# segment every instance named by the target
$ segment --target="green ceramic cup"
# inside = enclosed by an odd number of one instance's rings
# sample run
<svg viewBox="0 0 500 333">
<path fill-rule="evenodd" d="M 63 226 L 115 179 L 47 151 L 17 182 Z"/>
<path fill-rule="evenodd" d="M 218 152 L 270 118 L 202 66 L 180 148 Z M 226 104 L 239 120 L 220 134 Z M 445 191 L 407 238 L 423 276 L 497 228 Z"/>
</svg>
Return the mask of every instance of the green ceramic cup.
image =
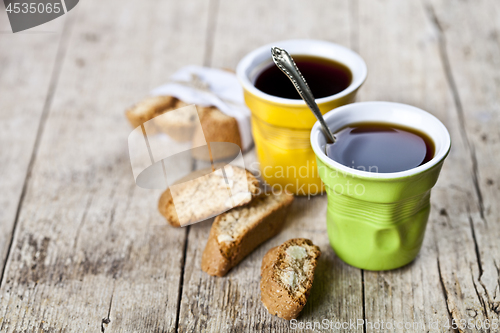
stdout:
<svg viewBox="0 0 500 333">
<path fill-rule="evenodd" d="M 428 162 L 416 168 L 400 172 L 390 173 L 376 173 L 354 169 L 335 162 L 325 155 L 325 138 L 317 121 L 311 132 L 311 144 L 317 159 L 319 175 L 325 185 L 328 198 L 327 219 L 327 229 L 330 242 L 338 257 L 350 265 L 367 270 L 390 270 L 406 265 L 416 257 L 422 244 L 430 209 L 430 193 L 437 180 L 444 161 L 450 150 L 451 144 L 450 136 L 445 126 L 435 117 L 429 113 L 415 107 L 403 104 L 386 102 L 365 102 L 346 105 L 335 109 L 324 115 L 327 124 L 334 133 L 347 125 L 362 122 L 381 122 L 400 125 L 415 129 L 426 134 L 433 140 L 435 147 L 434 157 Z"/>
</svg>

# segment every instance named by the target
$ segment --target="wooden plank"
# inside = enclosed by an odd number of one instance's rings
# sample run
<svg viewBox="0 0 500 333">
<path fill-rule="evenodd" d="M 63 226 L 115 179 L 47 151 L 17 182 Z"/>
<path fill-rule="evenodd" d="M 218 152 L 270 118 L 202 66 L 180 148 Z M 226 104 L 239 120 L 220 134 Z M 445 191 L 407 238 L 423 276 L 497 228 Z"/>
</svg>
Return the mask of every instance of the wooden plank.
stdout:
<svg viewBox="0 0 500 333">
<path fill-rule="evenodd" d="M 198 0 L 187 3 L 147 1 L 88 1 L 80 2 L 68 15 L 77 15 L 54 100 L 28 186 L 6 272 L 5 282 L 1 290 L 0 315 L 2 332 L 36 331 L 93 332 L 132 332 L 175 331 L 180 279 L 182 270 L 186 229 L 171 229 L 157 211 L 157 202 L 160 192 L 137 188 L 133 179 L 127 150 L 127 137 L 131 130 L 123 114 L 125 108 L 142 98 L 149 90 L 162 83 L 181 65 L 202 64 L 208 1 Z"/>
<path fill-rule="evenodd" d="M 306 4 L 300 1 L 287 1 L 281 0 L 273 2 L 273 7 L 264 1 L 253 1 L 247 0 L 236 2 L 232 2 L 224 0 L 220 0 L 211 66 L 234 69 L 239 61 L 248 53 L 258 47 L 271 42 L 290 39 L 320 39 L 337 43 L 348 47 L 352 44 L 355 27 L 355 17 L 353 17 L 353 7 L 350 1 L 338 0 L 331 2 L 323 0 L 316 1 L 312 4 Z"/>
<path fill-rule="evenodd" d="M 12 34 L 5 8 L 0 6 L 0 63 L 0 184 L 1 190 L 0 195 L 0 267 L 4 267 L 5 262 L 17 217 L 18 208 L 24 192 L 23 188 L 34 152 L 35 143 L 40 132 L 53 91 L 60 65 L 58 50 L 63 51 L 64 45 L 60 46 L 64 20 L 63 18 L 48 23 L 42 27 L 32 29 L 28 32 Z M 33 50 L 39 50 L 36 54 Z"/>
<path fill-rule="evenodd" d="M 466 309 L 468 316 L 463 317 L 475 319 L 479 318 L 500 321 L 500 245 L 498 240 L 500 236 L 500 208 L 498 208 L 500 176 L 498 169 L 500 146 L 498 132 L 500 124 L 500 107 L 498 101 L 500 94 L 500 74 L 498 70 L 500 63 L 500 4 L 495 1 L 479 1 L 472 4 L 461 3 L 452 5 L 450 1 L 433 1 L 430 7 L 436 28 L 440 32 L 443 62 L 446 66 L 449 84 L 453 95 L 460 123 L 460 135 L 465 138 L 470 169 L 468 176 L 472 183 L 466 187 L 474 201 L 469 204 L 468 219 L 475 246 L 475 256 L 478 263 L 477 268 L 471 267 L 469 276 L 477 299 L 472 309 Z M 449 297 L 449 309 L 457 312 L 463 308 L 458 287 L 451 279 L 454 272 L 450 269 L 443 273 L 450 279 L 445 284 Z"/>
<path fill-rule="evenodd" d="M 402 269 L 389 272 L 365 272 L 365 299 L 367 320 L 373 322 L 377 320 L 425 323 L 426 329 L 435 332 L 451 330 L 444 327 L 446 323 L 451 324 L 451 320 L 485 319 L 489 317 L 482 309 L 482 300 L 477 293 L 478 283 L 477 279 L 481 269 L 477 261 L 475 235 L 470 223 L 470 217 L 479 215 L 478 200 L 474 193 L 474 183 L 470 176 L 474 167 L 470 159 L 470 149 L 463 137 L 462 125 L 459 120 L 460 111 L 456 106 L 440 51 L 442 40 L 430 9 L 420 2 L 376 1 L 360 1 L 359 9 L 360 35 L 360 52 L 367 61 L 370 73 L 361 95 L 361 100 L 387 100 L 411 104 L 429 111 L 443 121 L 449 130 L 452 137 L 453 147 L 431 198 L 432 208 L 426 237 L 421 252 L 414 263 Z M 412 327 L 408 332 L 422 332 L 421 328 Z M 436 320 L 440 325 L 436 328 L 430 327 Z M 377 331 L 367 326 L 367 332 Z M 452 22 L 462 22 L 457 17 Z M 450 8 L 443 6 L 443 12 Z M 474 6 L 469 3 L 464 8 Z M 393 22 L 384 25 L 380 22 Z"/>
<path fill-rule="evenodd" d="M 313 198 L 297 198 L 292 207 L 283 231 L 277 236 L 262 245 L 223 278 L 212 277 L 201 271 L 201 255 L 204 249 L 211 225 L 211 220 L 191 226 L 188 241 L 179 326 L 180 332 L 205 331 L 236 332 L 282 332 L 290 330 L 290 323 L 269 314 L 260 302 L 260 270 L 262 258 L 269 249 L 291 238 L 298 237 L 309 238 L 322 249 L 322 256 L 319 263 L 314 285 L 310 298 L 300 318 L 300 322 L 328 320 L 345 321 L 363 317 L 361 271 L 345 264 L 336 257 L 329 245 L 326 233 L 326 195 Z M 313 3 L 282 1 L 273 2 L 271 7 L 267 1 L 220 1 L 212 59 L 212 65 L 217 67 L 234 68 L 241 57 L 257 47 L 273 41 L 294 38 L 314 38 L 332 41 L 349 46 L 351 39 L 351 9 L 348 1 L 318 1 Z M 255 168 L 255 153 L 251 152 L 245 155 L 245 165 Z M 354 330 L 362 333 L 362 326 Z"/>
</svg>

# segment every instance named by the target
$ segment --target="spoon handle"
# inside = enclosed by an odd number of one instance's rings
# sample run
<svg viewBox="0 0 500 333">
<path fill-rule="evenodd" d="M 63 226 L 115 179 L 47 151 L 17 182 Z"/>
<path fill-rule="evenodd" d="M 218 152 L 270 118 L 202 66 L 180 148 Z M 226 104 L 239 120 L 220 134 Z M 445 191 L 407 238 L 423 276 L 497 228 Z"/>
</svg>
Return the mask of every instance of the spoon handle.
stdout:
<svg viewBox="0 0 500 333">
<path fill-rule="evenodd" d="M 312 111 L 322 127 L 323 132 L 330 144 L 331 143 L 335 143 L 336 139 L 328 127 L 315 101 L 315 99 L 306 81 L 299 70 L 294 61 L 287 51 L 278 47 L 272 47 L 271 51 L 273 60 L 277 66 L 292 82 L 297 91 L 301 97 L 306 103 Z"/>
</svg>

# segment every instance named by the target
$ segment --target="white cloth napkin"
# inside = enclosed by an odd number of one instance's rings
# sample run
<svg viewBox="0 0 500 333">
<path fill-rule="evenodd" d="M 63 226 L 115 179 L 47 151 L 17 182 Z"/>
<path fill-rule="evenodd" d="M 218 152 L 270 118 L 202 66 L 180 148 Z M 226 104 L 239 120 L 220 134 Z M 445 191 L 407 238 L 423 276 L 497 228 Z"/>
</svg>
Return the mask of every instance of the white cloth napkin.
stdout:
<svg viewBox="0 0 500 333">
<path fill-rule="evenodd" d="M 203 106 L 216 106 L 220 111 L 229 116 L 234 117 L 237 121 L 244 151 L 251 147 L 253 140 L 251 133 L 250 116 L 250 111 L 245 105 L 243 95 L 243 91 L 237 79 L 236 75 L 230 72 L 218 69 L 192 65 L 181 68 L 170 77 L 170 82 L 158 87 L 151 91 L 151 95 L 169 95 L 177 98 L 188 104 L 193 104 Z"/>
</svg>

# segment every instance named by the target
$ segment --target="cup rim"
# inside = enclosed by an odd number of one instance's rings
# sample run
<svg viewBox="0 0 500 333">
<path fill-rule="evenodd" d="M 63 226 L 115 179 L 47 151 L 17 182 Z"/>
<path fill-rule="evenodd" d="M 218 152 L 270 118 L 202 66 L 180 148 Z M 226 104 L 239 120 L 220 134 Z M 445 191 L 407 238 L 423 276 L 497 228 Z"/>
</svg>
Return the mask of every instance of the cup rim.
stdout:
<svg viewBox="0 0 500 333">
<path fill-rule="evenodd" d="M 330 127 L 332 122 L 347 116 L 360 118 L 356 121 L 349 121 L 345 125 L 333 130 L 334 132 L 350 123 L 369 121 L 379 121 L 385 123 L 390 123 L 416 129 L 425 133 L 433 140 L 436 150 L 432 159 L 426 163 L 417 167 L 411 169 L 398 172 L 384 173 L 375 173 L 351 168 L 337 162 L 329 158 L 320 144 L 320 141 L 327 143 L 318 120 L 314 125 L 311 131 L 311 146 L 316 156 L 325 164 L 331 168 L 336 169 L 344 173 L 365 179 L 396 179 L 409 177 L 419 174 L 432 168 L 441 162 L 449 153 L 451 146 L 451 139 L 448 130 L 440 120 L 428 112 L 413 106 L 401 103 L 377 101 L 361 102 L 345 105 L 332 110 L 324 115 L 325 121 Z M 419 119 L 427 124 L 432 124 L 435 130 L 432 132 L 428 129 L 419 128 L 403 121 L 406 116 L 406 121 L 411 120 L 412 115 L 415 116 L 412 120 Z M 387 109 L 387 113 L 402 112 L 407 114 L 402 114 L 398 117 L 390 118 L 388 117 L 378 120 L 374 109 Z"/>
<path fill-rule="evenodd" d="M 306 106 L 306 103 L 301 99 L 290 99 L 274 96 L 266 93 L 256 88 L 249 78 L 249 72 L 268 62 L 264 60 L 256 62 L 256 58 L 267 58 L 272 61 L 270 49 L 274 46 L 279 46 L 285 48 L 292 54 L 311 55 L 321 56 L 341 63 L 348 67 L 353 77 L 351 82 L 347 88 L 334 95 L 316 99 L 317 104 L 326 103 L 341 98 L 357 90 L 365 82 L 367 75 L 367 67 L 365 62 L 358 53 L 338 44 L 321 40 L 307 39 L 294 39 L 278 41 L 264 45 L 247 54 L 237 65 L 236 74 L 244 89 L 262 99 L 279 104 L 284 104 L 298 106 Z M 322 50 L 331 52 L 328 56 L 317 54 L 318 50 Z M 348 64 L 339 58 L 349 59 L 353 64 Z"/>
</svg>

